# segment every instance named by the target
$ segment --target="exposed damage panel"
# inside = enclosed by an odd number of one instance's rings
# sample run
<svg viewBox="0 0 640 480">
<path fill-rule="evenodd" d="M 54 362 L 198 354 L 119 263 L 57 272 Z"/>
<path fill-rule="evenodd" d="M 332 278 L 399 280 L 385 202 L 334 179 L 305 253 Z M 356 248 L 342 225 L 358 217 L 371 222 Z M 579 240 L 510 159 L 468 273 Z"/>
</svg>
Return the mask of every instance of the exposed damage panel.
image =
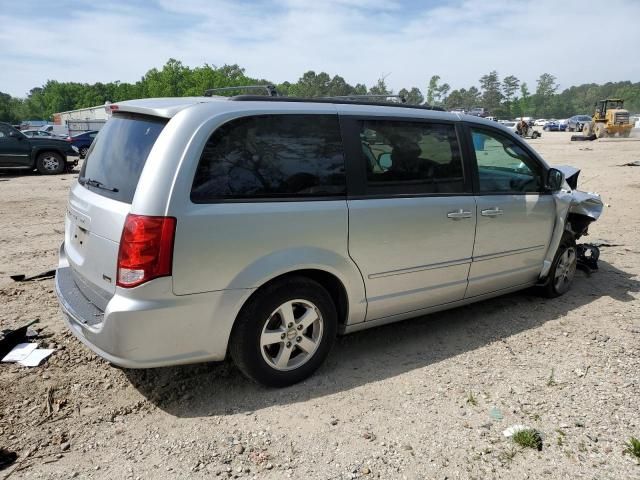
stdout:
<svg viewBox="0 0 640 480">
<path fill-rule="evenodd" d="M 587 234 L 589 225 L 600 217 L 603 209 L 603 203 L 599 194 L 577 190 L 577 185 L 580 169 L 570 166 L 559 166 L 553 167 L 561 171 L 565 176 L 565 187 L 554 194 L 556 205 L 556 223 L 551 241 L 540 277 L 542 280 L 548 275 L 555 254 L 565 232 L 570 232 L 577 239 Z"/>
</svg>

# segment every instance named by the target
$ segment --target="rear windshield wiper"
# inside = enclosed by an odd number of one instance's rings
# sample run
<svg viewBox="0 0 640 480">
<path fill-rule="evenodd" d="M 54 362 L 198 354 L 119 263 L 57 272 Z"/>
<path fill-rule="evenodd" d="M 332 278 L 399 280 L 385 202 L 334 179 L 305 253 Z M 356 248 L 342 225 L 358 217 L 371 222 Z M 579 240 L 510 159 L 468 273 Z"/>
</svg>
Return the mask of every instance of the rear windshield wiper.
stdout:
<svg viewBox="0 0 640 480">
<path fill-rule="evenodd" d="M 120 191 L 116 188 L 107 186 L 101 182 L 93 179 L 87 178 L 81 178 L 80 180 L 79 178 L 79 183 L 83 185 L 88 185 L 97 188 L 112 192 L 116 192 Z"/>
</svg>

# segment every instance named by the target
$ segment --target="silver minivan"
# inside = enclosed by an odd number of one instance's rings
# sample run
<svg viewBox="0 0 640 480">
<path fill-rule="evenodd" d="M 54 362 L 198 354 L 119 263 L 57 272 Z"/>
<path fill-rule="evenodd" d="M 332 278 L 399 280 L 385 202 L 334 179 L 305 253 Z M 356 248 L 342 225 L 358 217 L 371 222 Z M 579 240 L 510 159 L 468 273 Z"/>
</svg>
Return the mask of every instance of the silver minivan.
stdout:
<svg viewBox="0 0 640 480">
<path fill-rule="evenodd" d="M 322 364 L 336 336 L 474 302 L 536 285 L 550 298 L 567 292 L 577 267 L 576 241 L 599 216 L 603 207 L 598 195 L 576 191 L 577 169 L 550 168 L 526 142 L 495 122 L 431 108 L 341 99 L 305 99 L 244 95 L 233 97 L 166 98 L 123 102 L 112 106 L 113 114 L 94 141 L 69 198 L 55 288 L 69 328 L 89 348 L 112 363 L 132 369 L 224 360 L 228 354 L 246 376 L 268 386 L 285 386 L 306 378 Z"/>
</svg>

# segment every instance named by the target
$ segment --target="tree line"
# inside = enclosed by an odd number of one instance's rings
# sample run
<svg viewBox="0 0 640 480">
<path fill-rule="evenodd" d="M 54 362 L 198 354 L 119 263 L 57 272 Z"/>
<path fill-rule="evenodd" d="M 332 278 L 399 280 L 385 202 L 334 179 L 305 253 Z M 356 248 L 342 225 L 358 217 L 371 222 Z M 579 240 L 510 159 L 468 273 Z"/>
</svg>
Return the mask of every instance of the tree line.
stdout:
<svg viewBox="0 0 640 480">
<path fill-rule="evenodd" d="M 576 114 L 592 114 L 595 101 L 607 98 L 617 97 L 625 99 L 625 107 L 632 113 L 640 111 L 640 84 L 627 81 L 573 86 L 560 92 L 555 76 L 545 72 L 538 78 L 535 86 L 530 86 L 512 74 L 501 78 L 496 70 L 481 76 L 477 85 L 453 90 L 439 75 L 433 75 L 423 89 L 414 86 L 394 92 L 388 86 L 384 77 L 369 87 L 363 84 L 350 85 L 339 75 L 331 76 L 324 72 L 307 71 L 295 83 L 285 82 L 276 85 L 278 92 L 287 96 L 313 97 L 363 95 L 402 95 L 408 104 L 426 104 L 440 106 L 448 110 L 482 107 L 498 118 L 514 118 L 520 116 L 564 118 Z M 40 87 L 32 88 L 25 98 L 19 98 L 0 92 L 0 121 L 15 123 L 30 119 L 50 119 L 53 113 L 100 105 L 108 101 L 115 102 L 138 98 L 189 96 L 201 96 L 206 89 L 244 85 L 268 85 L 270 80 L 248 77 L 239 65 L 226 65 L 219 67 L 207 65 L 191 68 L 174 59 L 169 59 L 161 69 L 152 68 L 136 83 L 115 82 L 91 84 L 50 80 Z M 226 96 L 243 93 L 239 90 L 220 93 Z"/>
</svg>

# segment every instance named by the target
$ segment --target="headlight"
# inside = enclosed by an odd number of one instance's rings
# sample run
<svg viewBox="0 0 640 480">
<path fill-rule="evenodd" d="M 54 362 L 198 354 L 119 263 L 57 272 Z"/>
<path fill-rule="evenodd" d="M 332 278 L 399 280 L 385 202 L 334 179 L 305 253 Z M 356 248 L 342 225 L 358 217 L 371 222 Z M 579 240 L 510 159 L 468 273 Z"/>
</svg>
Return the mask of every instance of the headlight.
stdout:
<svg viewBox="0 0 640 480">
<path fill-rule="evenodd" d="M 77 147 L 73 145 L 70 147 L 77 153 L 79 153 L 79 151 L 78 147 Z"/>
</svg>

